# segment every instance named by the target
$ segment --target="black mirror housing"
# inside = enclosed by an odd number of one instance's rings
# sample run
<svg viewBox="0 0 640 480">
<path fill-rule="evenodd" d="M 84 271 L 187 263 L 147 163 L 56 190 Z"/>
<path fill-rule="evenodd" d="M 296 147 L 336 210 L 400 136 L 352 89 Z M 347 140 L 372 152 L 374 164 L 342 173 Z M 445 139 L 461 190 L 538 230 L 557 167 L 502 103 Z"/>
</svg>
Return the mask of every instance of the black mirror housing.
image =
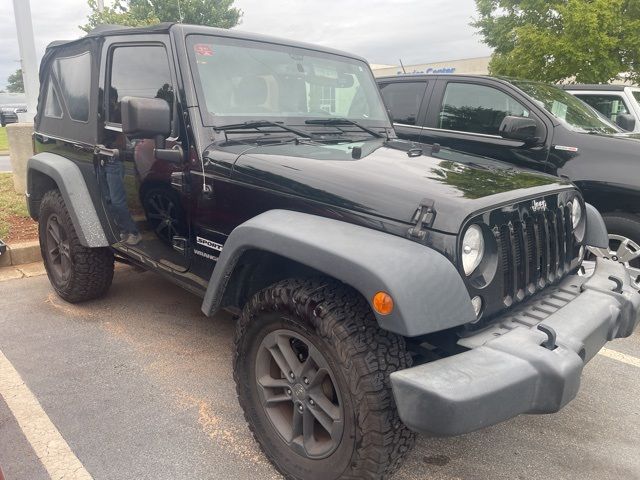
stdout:
<svg viewBox="0 0 640 480">
<path fill-rule="evenodd" d="M 636 121 L 635 117 L 631 114 L 618 114 L 616 118 L 616 124 L 621 128 L 627 131 L 632 131 L 635 129 Z"/>
<path fill-rule="evenodd" d="M 165 100 L 158 98 L 147 98 L 126 96 L 121 101 L 121 107 L 122 127 L 123 133 L 134 138 L 152 139 L 158 136 L 167 137 L 171 131 L 171 110 L 169 105 Z"/>
<path fill-rule="evenodd" d="M 499 133 L 503 138 L 521 141 L 530 144 L 537 143 L 540 139 L 537 137 L 538 125 L 534 119 L 528 117 L 506 116 L 501 123 L 499 129 Z"/>
</svg>

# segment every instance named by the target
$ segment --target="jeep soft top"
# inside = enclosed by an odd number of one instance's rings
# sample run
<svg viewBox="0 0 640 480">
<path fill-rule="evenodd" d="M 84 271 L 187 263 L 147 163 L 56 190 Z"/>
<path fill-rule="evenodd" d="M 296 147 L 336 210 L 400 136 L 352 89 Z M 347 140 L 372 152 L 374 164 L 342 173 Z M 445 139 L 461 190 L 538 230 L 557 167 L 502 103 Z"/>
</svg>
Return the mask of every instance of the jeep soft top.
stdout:
<svg viewBox="0 0 640 480">
<path fill-rule="evenodd" d="M 413 443 L 415 430 L 440 436 L 472 431 L 521 414 L 557 412 L 576 395 L 583 366 L 609 340 L 631 334 L 637 322 L 640 299 L 622 265 L 601 258 L 591 278 L 576 275 L 586 246 L 606 247 L 608 237 L 601 217 L 565 179 L 513 169 L 495 161 L 438 147 L 422 147 L 397 139 L 365 60 L 325 48 L 232 31 L 184 25 L 163 25 L 142 29 L 105 28 L 77 41 L 50 45 L 40 70 L 41 90 L 35 128 L 35 154 L 28 162 L 28 200 L 31 216 L 39 221 L 42 253 L 53 289 L 68 302 L 79 302 L 105 295 L 112 281 L 114 259 L 151 269 L 203 297 L 202 310 L 209 316 L 224 308 L 238 314 L 233 372 L 248 425 L 267 456 L 288 479 L 383 478 L 396 468 Z"/>
</svg>

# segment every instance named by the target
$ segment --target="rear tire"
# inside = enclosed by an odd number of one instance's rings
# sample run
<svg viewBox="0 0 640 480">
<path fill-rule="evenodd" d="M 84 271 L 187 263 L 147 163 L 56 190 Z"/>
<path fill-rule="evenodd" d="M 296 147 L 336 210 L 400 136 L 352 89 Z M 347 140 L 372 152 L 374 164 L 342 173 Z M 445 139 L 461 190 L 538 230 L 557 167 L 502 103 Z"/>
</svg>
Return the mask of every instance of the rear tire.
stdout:
<svg viewBox="0 0 640 480">
<path fill-rule="evenodd" d="M 49 279 L 57 294 L 65 300 L 71 303 L 75 303 L 97 298 L 105 294 L 112 283 L 114 268 L 114 257 L 112 251 L 107 248 L 89 248 L 81 245 L 67 208 L 61 195 L 58 190 L 51 190 L 44 195 L 41 202 L 39 216 L 39 236 L 41 252 Z"/>
<path fill-rule="evenodd" d="M 239 400 L 250 428 L 266 456 L 288 480 L 382 479 L 394 472 L 414 444 L 415 435 L 402 424 L 395 406 L 389 379 L 390 372 L 410 367 L 411 360 L 402 337 L 380 329 L 366 300 L 349 287 L 331 280 L 305 280 L 292 279 L 279 282 L 257 293 L 245 306 L 237 325 L 234 356 L 234 375 Z"/>
</svg>

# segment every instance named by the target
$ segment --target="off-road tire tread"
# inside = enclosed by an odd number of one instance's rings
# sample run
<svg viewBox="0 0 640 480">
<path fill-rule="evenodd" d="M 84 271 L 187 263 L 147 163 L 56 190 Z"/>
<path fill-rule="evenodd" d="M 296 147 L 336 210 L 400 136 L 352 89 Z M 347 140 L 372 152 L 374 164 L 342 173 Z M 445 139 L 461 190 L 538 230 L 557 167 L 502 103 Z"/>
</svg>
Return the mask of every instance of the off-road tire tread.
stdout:
<svg viewBox="0 0 640 480">
<path fill-rule="evenodd" d="M 86 247 L 81 244 L 69 213 L 62 196 L 58 190 L 51 190 L 44 194 L 40 205 L 39 224 L 39 233 L 41 254 L 48 272 L 48 268 L 46 259 L 44 231 L 49 215 L 55 212 L 66 231 L 69 238 L 70 251 L 73 265 L 73 271 L 69 283 L 63 288 L 59 288 L 52 282 L 55 290 L 63 299 L 71 303 L 77 303 L 101 297 L 107 292 L 111 285 L 114 272 L 114 254 L 109 248 L 92 248 Z"/>
<path fill-rule="evenodd" d="M 606 224 L 611 224 L 611 221 L 618 223 L 625 224 L 630 227 L 637 230 L 640 235 L 640 216 L 634 214 L 619 212 L 614 212 L 612 213 L 607 213 L 603 214 L 603 218 Z M 631 239 L 640 243 L 640 238 Z M 611 230 L 609 225 L 607 225 L 608 229 Z M 608 233 L 615 233 L 613 230 Z"/>
<path fill-rule="evenodd" d="M 240 392 L 239 361 L 243 355 L 243 338 L 248 327 L 261 313 L 275 311 L 285 313 L 312 327 L 314 331 L 335 348 L 343 374 L 347 379 L 356 410 L 356 427 L 359 440 L 351 461 L 351 467 L 344 472 L 342 479 L 364 479 L 375 480 L 386 478 L 398 468 L 415 443 L 415 435 L 400 420 L 392 393 L 389 375 L 393 372 L 410 367 L 413 361 L 406 350 L 404 338 L 380 328 L 366 300 L 355 290 L 332 279 L 288 279 L 279 282 L 259 292 L 245 305 L 236 327 L 234 355 L 234 375 L 239 401 L 245 412 L 245 418 L 255 438 L 259 442 L 250 418 L 246 414 L 249 409 L 248 401 Z M 286 479 L 299 480 L 281 471 Z M 265 455 L 270 458 L 269 452 L 262 448 Z M 276 462 L 268 458 L 277 467 Z"/>
</svg>

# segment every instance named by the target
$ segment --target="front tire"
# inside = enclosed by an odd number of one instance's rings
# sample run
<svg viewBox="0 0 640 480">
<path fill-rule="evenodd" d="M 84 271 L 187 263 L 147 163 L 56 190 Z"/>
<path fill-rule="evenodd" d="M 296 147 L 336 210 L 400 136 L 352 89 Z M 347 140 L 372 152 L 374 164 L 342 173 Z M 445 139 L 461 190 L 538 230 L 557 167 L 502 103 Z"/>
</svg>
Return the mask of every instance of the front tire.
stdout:
<svg viewBox="0 0 640 480">
<path fill-rule="evenodd" d="M 379 328 L 367 302 L 351 288 L 331 280 L 292 280 L 282 281 L 259 292 L 247 303 L 238 322 L 235 341 L 234 374 L 239 400 L 250 428 L 265 454 L 286 478 L 299 480 L 372 479 L 385 478 L 397 468 L 414 443 L 415 435 L 400 422 L 393 398 L 389 378 L 390 373 L 411 366 L 403 338 Z"/>
<path fill-rule="evenodd" d="M 114 268 L 114 255 L 108 248 L 89 248 L 81 245 L 67 208 L 61 195 L 58 190 L 52 190 L 44 194 L 41 202 L 39 216 L 39 236 L 41 252 L 47 274 L 52 285 L 59 296 L 70 303 L 75 303 L 97 298 L 105 294 L 112 283 Z"/>
</svg>

